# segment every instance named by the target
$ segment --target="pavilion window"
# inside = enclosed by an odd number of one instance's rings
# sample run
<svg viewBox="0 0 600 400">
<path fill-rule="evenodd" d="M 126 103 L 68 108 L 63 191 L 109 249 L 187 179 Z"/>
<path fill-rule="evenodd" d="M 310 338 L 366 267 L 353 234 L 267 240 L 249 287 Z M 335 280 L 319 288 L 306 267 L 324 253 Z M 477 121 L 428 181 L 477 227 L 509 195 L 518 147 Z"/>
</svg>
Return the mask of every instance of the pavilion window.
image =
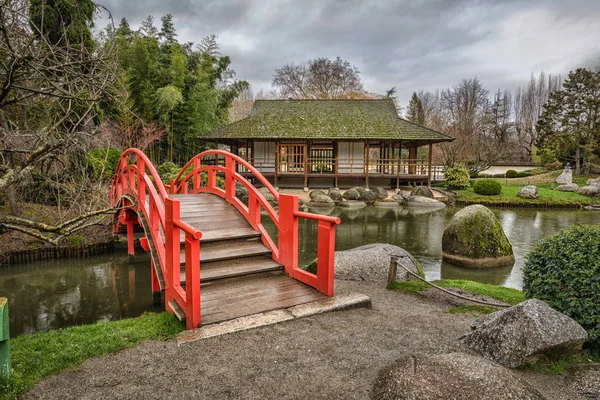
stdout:
<svg viewBox="0 0 600 400">
<path fill-rule="evenodd" d="M 277 152 L 278 162 L 278 171 L 281 173 L 304 173 L 304 164 L 305 144 L 279 144 Z"/>
<path fill-rule="evenodd" d="M 319 145 L 321 144 L 313 144 L 310 149 L 309 158 L 309 168 L 310 172 L 325 173 L 330 173 L 334 171 L 334 165 L 335 161 L 334 156 L 334 149 L 333 144 Z"/>
</svg>

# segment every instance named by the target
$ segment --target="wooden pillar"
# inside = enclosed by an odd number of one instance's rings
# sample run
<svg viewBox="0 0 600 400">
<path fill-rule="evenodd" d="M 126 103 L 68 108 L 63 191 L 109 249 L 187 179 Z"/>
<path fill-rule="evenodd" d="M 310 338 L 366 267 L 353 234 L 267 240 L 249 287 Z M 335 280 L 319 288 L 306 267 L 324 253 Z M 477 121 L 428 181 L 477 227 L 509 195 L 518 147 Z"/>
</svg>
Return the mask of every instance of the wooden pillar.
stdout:
<svg viewBox="0 0 600 400">
<path fill-rule="evenodd" d="M 432 171 L 432 158 L 433 148 L 433 144 L 430 143 L 429 146 L 428 165 L 428 187 L 432 186 L 431 185 Z"/>
<path fill-rule="evenodd" d="M 309 166 L 308 162 L 309 148 L 308 150 L 309 141 L 307 141 L 304 147 L 304 152 L 303 157 L 304 161 L 303 165 L 304 173 L 304 189 L 308 191 L 308 172 Z"/>
<path fill-rule="evenodd" d="M 366 174 L 365 179 L 365 187 L 368 188 L 369 186 L 369 143 L 370 142 L 366 141 L 365 146 L 365 165 L 366 171 L 365 169 Z"/>
<path fill-rule="evenodd" d="M 396 170 L 397 175 L 396 186 L 396 190 L 399 190 L 400 177 L 401 161 L 401 141 L 399 141 L 398 144 L 397 166 L 397 172 Z"/>
<path fill-rule="evenodd" d="M 334 175 L 335 175 L 334 180 L 334 187 L 339 188 L 338 171 L 338 142 L 334 140 L 333 145 L 333 166 L 332 164 Z"/>
<path fill-rule="evenodd" d="M 409 148 L 409 174 L 413 174 L 413 176 L 416 172 L 416 164 L 415 166 L 417 159 L 417 149 L 418 149 L 416 145 L 411 145 Z"/>
<path fill-rule="evenodd" d="M 280 152 L 279 145 L 279 144 L 276 140 L 275 145 L 275 160 L 274 179 L 274 186 L 277 187 L 278 185 L 278 180 L 279 160 L 279 150 Z"/>
</svg>

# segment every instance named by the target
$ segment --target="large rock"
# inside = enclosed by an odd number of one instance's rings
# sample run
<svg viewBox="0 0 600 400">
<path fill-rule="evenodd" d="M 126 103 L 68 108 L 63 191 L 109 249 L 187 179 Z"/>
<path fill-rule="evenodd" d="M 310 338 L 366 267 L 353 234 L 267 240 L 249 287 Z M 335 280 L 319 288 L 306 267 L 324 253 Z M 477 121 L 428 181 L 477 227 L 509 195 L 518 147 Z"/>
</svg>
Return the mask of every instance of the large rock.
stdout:
<svg viewBox="0 0 600 400">
<path fill-rule="evenodd" d="M 579 187 L 577 184 L 573 183 L 568 183 L 570 184 L 563 184 L 557 187 L 556 190 L 564 192 L 577 192 L 579 191 Z"/>
<path fill-rule="evenodd" d="M 388 277 L 389 268 L 392 254 L 398 257 L 398 264 L 423 277 L 424 273 L 421 269 L 419 264 L 410 253 L 397 246 L 389 244 L 377 243 L 362 246 L 349 250 L 335 252 L 335 260 L 334 265 L 335 279 L 359 281 L 386 282 Z M 403 281 L 413 277 L 402 268 L 398 267 L 396 280 Z M 306 269 L 310 272 L 316 273 L 316 263 L 314 260 Z"/>
<path fill-rule="evenodd" d="M 387 198 L 388 197 L 388 193 L 387 190 L 381 187 L 375 187 L 370 190 L 374 193 L 376 194 L 377 200 L 383 200 Z"/>
<path fill-rule="evenodd" d="M 543 400 L 544 398 L 537 390 L 521 379 L 511 370 L 497 365 L 482 358 L 462 353 L 448 353 L 444 354 L 414 354 L 403 356 L 390 366 L 380 371 L 373 388 L 372 395 L 372 400 L 443 400 L 448 399 L 463 400 L 504 400 L 508 399 L 531 400 Z"/>
<path fill-rule="evenodd" d="M 569 317 L 553 309 L 541 300 L 531 299 L 514 306 L 477 319 L 474 323 L 472 332 L 462 337 L 461 342 L 480 353 L 485 357 L 507 367 L 514 368 L 537 362 L 539 358 L 548 359 L 553 359 L 575 355 L 579 353 L 588 336 L 585 330 L 575 321 Z"/>
<path fill-rule="evenodd" d="M 392 200 L 396 201 L 397 203 L 402 204 L 405 202 L 405 197 L 400 193 L 398 193 L 392 196 Z"/>
<path fill-rule="evenodd" d="M 352 188 L 347 190 L 346 190 L 343 195 L 343 198 L 347 200 L 358 200 L 360 196 L 360 194 L 356 189 Z"/>
<path fill-rule="evenodd" d="M 429 187 L 425 186 L 418 186 L 413 189 L 412 194 L 414 196 L 419 196 L 426 197 L 432 199 L 434 198 L 434 195 L 432 191 Z"/>
<path fill-rule="evenodd" d="M 374 204 L 377 199 L 377 195 L 373 192 L 369 190 L 364 192 L 360 195 L 360 196 L 358 200 L 370 205 Z"/>
<path fill-rule="evenodd" d="M 536 186 L 532 185 L 527 185 L 520 190 L 518 194 L 518 197 L 532 199 L 537 199 L 539 196 L 538 189 Z"/>
<path fill-rule="evenodd" d="M 340 203 L 339 204 L 340 207 L 356 209 L 363 208 L 367 206 L 364 202 L 356 200 L 348 200 Z"/>
<path fill-rule="evenodd" d="M 561 185 L 566 184 L 571 184 L 572 182 L 573 177 L 573 173 L 569 163 L 567 163 L 562 173 L 557 177 L 556 182 Z"/>
<path fill-rule="evenodd" d="M 323 192 L 320 194 L 316 194 L 307 204 L 307 206 L 312 207 L 331 207 L 335 206 L 335 202 L 328 196 L 324 193 Z"/>
<path fill-rule="evenodd" d="M 514 255 L 512 246 L 505 234 L 498 220 L 491 210 L 481 205 L 472 205 L 461 210 L 454 215 L 443 234 L 442 239 L 443 260 L 457 265 L 476 268 L 502 266 L 514 263 Z"/>
<path fill-rule="evenodd" d="M 405 202 L 405 206 L 425 207 L 429 207 L 431 208 L 436 207 L 441 208 L 446 207 L 444 203 L 440 201 L 426 197 L 420 196 L 410 196 Z"/>
<path fill-rule="evenodd" d="M 268 188 L 264 187 L 263 187 L 259 189 L 259 191 L 267 201 L 273 205 L 277 205 L 278 203 L 274 196 L 273 195 L 269 190 Z"/>
<path fill-rule="evenodd" d="M 586 182 L 587 186 L 582 186 L 584 187 L 579 188 L 577 192 L 584 195 L 592 196 L 596 196 L 600 195 L 600 178 L 595 178 L 597 179 L 590 179 Z"/>
<path fill-rule="evenodd" d="M 341 203 L 344 199 L 339 189 L 331 188 L 327 193 L 328 196 L 337 204 Z"/>
<path fill-rule="evenodd" d="M 320 190 L 314 190 L 309 193 L 309 197 L 312 201 L 315 197 L 319 196 L 323 196 L 327 194 L 324 191 Z"/>
</svg>

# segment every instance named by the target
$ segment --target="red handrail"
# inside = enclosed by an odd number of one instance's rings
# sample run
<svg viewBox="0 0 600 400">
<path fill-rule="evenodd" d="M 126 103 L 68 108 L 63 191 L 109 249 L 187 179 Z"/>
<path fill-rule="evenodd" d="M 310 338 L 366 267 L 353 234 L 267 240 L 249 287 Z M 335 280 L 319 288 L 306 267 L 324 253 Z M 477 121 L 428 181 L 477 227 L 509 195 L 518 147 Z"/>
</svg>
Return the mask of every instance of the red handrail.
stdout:
<svg viewBox="0 0 600 400">
<path fill-rule="evenodd" d="M 333 296 L 335 236 L 336 226 L 341 221 L 337 218 L 298 211 L 298 196 L 279 194 L 263 175 L 242 158 L 231 153 L 217 150 L 208 150 L 192 158 L 169 185 L 164 185 L 150 160 L 139 149 L 128 149 L 122 155 L 110 190 L 111 206 L 124 205 L 144 219 L 143 224 L 147 238 L 144 244 L 156 257 L 160 265 L 153 270 L 153 291 L 158 286 L 159 270 L 165 282 L 167 311 L 173 313 L 170 303 L 175 300 L 186 315 L 186 327 L 190 329 L 198 326 L 200 322 L 200 240 L 202 236 L 200 231 L 181 220 L 179 201 L 168 195 L 179 193 L 210 193 L 220 196 L 236 208 L 261 235 L 262 242 L 271 250 L 273 259 L 282 264 L 290 276 L 314 287 L 329 296 Z M 298 218 L 304 218 L 318 221 L 318 240 L 317 273 L 313 274 L 298 268 Z M 259 180 L 277 202 L 278 210 L 266 200 L 262 193 L 237 170 L 242 168 Z M 277 246 L 261 223 L 261 210 L 265 211 L 272 220 L 278 231 L 278 241 Z M 180 255 L 180 231 L 184 231 L 186 288 L 181 288 Z M 131 255 L 133 253 L 133 240 L 134 218 L 126 212 L 117 222 L 127 224 Z M 246 204 L 236 196 L 236 187 L 239 183 L 248 190 L 248 200 Z M 224 165 L 206 165 L 202 162 L 207 156 L 224 157 Z M 217 183 L 217 173 L 224 174 L 225 178 L 223 189 Z M 130 155 L 135 157 L 134 163 L 129 163 Z M 201 182 L 205 173 L 206 183 Z"/>
<path fill-rule="evenodd" d="M 165 292 L 165 300 L 167 311 L 174 312 L 169 303 L 174 299 L 186 315 L 186 327 L 189 329 L 197 327 L 200 323 L 200 310 L 199 241 L 202 235 L 199 230 L 187 224 L 179 218 L 179 200 L 169 198 L 168 193 L 151 161 L 138 149 L 128 149 L 121 156 L 110 190 L 110 202 L 113 207 L 126 206 L 118 222 L 125 222 L 127 226 L 129 255 L 133 255 L 133 246 L 134 218 L 131 212 L 136 214 L 144 220 L 143 226 L 147 237 L 152 242 L 152 246 L 145 240 L 145 247 L 153 253 L 152 268 L 153 291 L 160 291 L 161 282 Z M 185 271 L 186 275 L 186 289 L 181 288 L 180 255 L 180 230 L 185 233 L 186 259 Z M 132 155 L 135 159 L 133 164 L 128 162 Z M 154 261 L 154 256 L 158 261 L 158 267 Z"/>
</svg>

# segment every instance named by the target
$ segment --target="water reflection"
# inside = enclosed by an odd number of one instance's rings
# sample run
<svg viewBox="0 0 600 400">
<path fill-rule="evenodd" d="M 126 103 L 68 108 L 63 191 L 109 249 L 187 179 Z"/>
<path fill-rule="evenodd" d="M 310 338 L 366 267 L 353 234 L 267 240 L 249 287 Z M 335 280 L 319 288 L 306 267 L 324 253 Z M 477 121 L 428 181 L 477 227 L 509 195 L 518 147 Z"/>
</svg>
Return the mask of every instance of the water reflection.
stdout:
<svg viewBox="0 0 600 400">
<path fill-rule="evenodd" d="M 55 329 L 63 327 L 137 316 L 146 311 L 153 310 L 152 303 L 149 258 L 140 252 L 134 264 L 129 264 L 127 255 L 120 253 L 81 260 L 62 260 L 50 262 L 41 262 L 0 268 L 0 296 L 8 298 L 11 336 Z"/>
<path fill-rule="evenodd" d="M 490 269 L 472 269 L 458 267 L 448 263 L 442 263 L 441 239 L 443 231 L 458 208 L 435 209 L 415 207 L 398 207 L 390 208 L 366 207 L 361 209 L 336 208 L 327 214 L 341 217 L 342 223 L 337 227 L 336 250 L 344 250 L 367 244 L 381 242 L 395 244 L 412 253 L 421 263 L 428 279 L 467 279 L 499 285 L 518 288 L 522 286 L 522 268 L 525 254 L 532 249 L 540 238 L 556 233 L 577 223 L 596 224 L 600 223 L 600 213 L 588 211 L 558 210 L 509 210 L 499 209 L 493 210 L 510 240 L 515 252 L 515 264 L 511 267 L 505 267 Z M 310 263 L 316 256 L 316 242 L 317 230 L 315 221 L 300 220 L 299 265 Z M 319 209 L 311 209 L 313 213 Z M 274 229 L 271 225 L 269 231 Z"/>
</svg>

